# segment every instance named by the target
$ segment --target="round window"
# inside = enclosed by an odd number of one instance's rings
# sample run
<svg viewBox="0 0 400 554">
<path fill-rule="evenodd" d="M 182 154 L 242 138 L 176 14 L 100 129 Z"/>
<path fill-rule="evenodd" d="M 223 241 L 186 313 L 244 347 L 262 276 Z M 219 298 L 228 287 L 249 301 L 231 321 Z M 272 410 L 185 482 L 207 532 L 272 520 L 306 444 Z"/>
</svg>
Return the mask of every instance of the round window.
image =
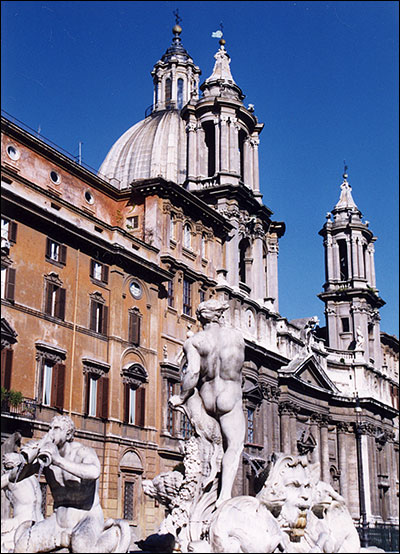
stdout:
<svg viewBox="0 0 400 554">
<path fill-rule="evenodd" d="M 86 191 L 85 194 L 85 199 L 89 204 L 93 204 L 94 202 L 94 198 L 90 191 Z"/>
<path fill-rule="evenodd" d="M 140 299 L 142 296 L 142 289 L 141 285 L 136 281 L 134 281 L 130 284 L 129 288 L 131 295 L 136 299 Z"/>
<path fill-rule="evenodd" d="M 53 183 L 58 184 L 60 183 L 61 179 L 59 175 L 56 171 L 52 170 L 50 173 L 50 177 Z"/>
<path fill-rule="evenodd" d="M 6 150 L 9 157 L 13 160 L 18 160 L 20 156 L 20 152 L 19 151 L 15 146 L 11 145 L 9 145 Z"/>
</svg>

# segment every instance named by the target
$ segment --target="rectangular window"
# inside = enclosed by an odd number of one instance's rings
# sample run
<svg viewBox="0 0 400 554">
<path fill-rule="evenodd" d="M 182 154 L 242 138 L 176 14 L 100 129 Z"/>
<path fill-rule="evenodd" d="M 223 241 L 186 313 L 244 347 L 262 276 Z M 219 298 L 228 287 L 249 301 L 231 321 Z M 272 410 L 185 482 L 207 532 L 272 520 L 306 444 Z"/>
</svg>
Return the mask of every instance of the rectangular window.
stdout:
<svg viewBox="0 0 400 554">
<path fill-rule="evenodd" d="M 137 229 L 139 226 L 139 216 L 135 215 L 137 216 L 134 216 L 126 218 L 126 225 L 127 229 L 132 230 Z"/>
<path fill-rule="evenodd" d="M 125 481 L 124 486 L 124 516 L 123 516 L 125 520 L 132 521 L 134 518 L 134 482 Z"/>
<path fill-rule="evenodd" d="M 174 435 L 174 412 L 168 403 L 169 398 L 171 398 L 174 394 L 174 383 L 171 381 L 167 381 L 167 397 L 168 395 L 167 402 L 167 431 L 171 434 L 169 435 Z"/>
<path fill-rule="evenodd" d="M 168 284 L 168 293 L 167 302 L 169 307 L 174 307 L 174 286 L 173 281 L 169 281 Z"/>
<path fill-rule="evenodd" d="M 89 378 L 89 398 L 88 415 L 91 416 L 95 417 L 97 412 L 97 382 L 99 381 L 91 376 Z"/>
<path fill-rule="evenodd" d="M 108 311 L 108 307 L 101 303 L 91 299 L 90 329 L 98 333 L 106 335 L 107 333 Z"/>
<path fill-rule="evenodd" d="M 188 280 L 184 279 L 183 284 L 183 313 L 186 315 L 191 316 L 192 311 L 191 302 L 191 284 Z"/>
<path fill-rule="evenodd" d="M 250 443 L 254 443 L 254 409 L 248 408 L 247 411 L 247 442 Z"/>
<path fill-rule="evenodd" d="M 46 258 L 48 261 L 55 262 L 62 265 L 66 264 L 67 249 L 65 245 L 59 243 L 47 237 L 46 250 Z"/>
<path fill-rule="evenodd" d="M 94 417 L 98 417 L 104 419 L 108 419 L 108 397 L 109 379 L 104 375 L 100 377 L 96 374 L 86 373 L 86 399 L 85 414 Z"/>
<path fill-rule="evenodd" d="M 42 401 L 43 405 L 48 406 L 52 405 L 51 404 L 52 377 L 53 366 L 46 362 L 45 362 L 43 370 L 43 388 Z"/>
<path fill-rule="evenodd" d="M 104 284 L 108 284 L 109 268 L 108 266 L 97 261 L 91 258 L 90 265 L 90 277 L 95 280 Z"/>
<path fill-rule="evenodd" d="M 11 221 L 5 218 L 1 218 L 1 233 L 2 243 L 4 239 L 5 240 L 14 243 L 16 242 L 17 230 L 17 223 L 13 221 Z"/>
<path fill-rule="evenodd" d="M 54 283 L 48 282 L 46 286 L 46 294 L 45 307 L 44 312 L 48 315 L 64 320 L 65 316 L 66 296 L 66 289 L 62 288 Z"/>
<path fill-rule="evenodd" d="M 124 422 L 130 424 L 136 425 L 144 428 L 145 422 L 145 391 L 144 387 L 140 387 L 135 389 L 128 384 L 124 384 L 125 392 Z"/>
<path fill-rule="evenodd" d="M 204 291 L 200 290 L 199 293 L 199 299 L 200 303 L 205 301 L 205 295 Z"/>
<path fill-rule="evenodd" d="M 44 360 L 42 369 L 41 388 L 41 400 L 43 405 L 54 407 L 60 410 L 63 410 L 64 398 L 65 372 L 65 365 L 61 363 L 54 363 L 48 360 Z"/>
<path fill-rule="evenodd" d="M 129 311 L 129 342 L 139 347 L 140 341 L 141 319 L 140 314 L 135 311 Z"/>
<path fill-rule="evenodd" d="M 350 330 L 349 318 L 345 317 L 343 317 L 342 319 L 341 317 L 342 327 L 342 332 L 349 332 Z"/>
<path fill-rule="evenodd" d="M 1 267 L 1 298 L 7 300 L 14 302 L 15 299 L 15 284 L 16 270 L 10 267 Z"/>
<path fill-rule="evenodd" d="M 11 386 L 11 380 L 13 360 L 13 350 L 10 348 L 3 348 L 1 351 L 1 387 L 6 388 L 4 389 L 10 390 Z"/>
<path fill-rule="evenodd" d="M 188 439 L 192 436 L 193 436 L 194 431 L 189 419 L 186 415 L 187 414 L 182 414 L 181 417 L 181 435 L 184 439 Z"/>
</svg>

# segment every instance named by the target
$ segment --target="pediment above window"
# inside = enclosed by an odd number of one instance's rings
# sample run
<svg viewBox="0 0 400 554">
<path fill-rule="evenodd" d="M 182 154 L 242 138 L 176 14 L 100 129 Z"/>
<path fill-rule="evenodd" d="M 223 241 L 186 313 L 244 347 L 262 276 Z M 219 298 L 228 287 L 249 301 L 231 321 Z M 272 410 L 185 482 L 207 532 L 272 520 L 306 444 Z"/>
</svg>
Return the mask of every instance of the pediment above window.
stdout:
<svg viewBox="0 0 400 554">
<path fill-rule="evenodd" d="M 48 273 L 50 274 L 45 275 L 45 280 L 57 286 L 62 287 L 63 283 L 59 277 L 57 273 L 53 272 Z"/>
<path fill-rule="evenodd" d="M 83 370 L 84 373 L 89 373 L 93 375 L 97 375 L 101 377 L 107 374 L 110 369 L 110 365 L 104 362 L 87 358 L 82 358 Z"/>
<path fill-rule="evenodd" d="M 8 348 L 13 344 L 17 342 L 17 337 L 18 335 L 5 318 L 1 318 L 1 348 Z"/>
<path fill-rule="evenodd" d="M 148 381 L 148 373 L 141 364 L 135 363 L 124 367 L 121 371 L 122 380 L 124 384 L 127 384 L 134 388 L 138 388 L 144 383 Z"/>
<path fill-rule="evenodd" d="M 36 355 L 36 360 L 40 361 L 44 360 L 52 362 L 55 364 L 58 363 L 64 363 L 66 357 L 67 351 L 58 347 L 54 345 L 48 344 L 38 340 L 35 344 L 37 352 Z"/>
</svg>

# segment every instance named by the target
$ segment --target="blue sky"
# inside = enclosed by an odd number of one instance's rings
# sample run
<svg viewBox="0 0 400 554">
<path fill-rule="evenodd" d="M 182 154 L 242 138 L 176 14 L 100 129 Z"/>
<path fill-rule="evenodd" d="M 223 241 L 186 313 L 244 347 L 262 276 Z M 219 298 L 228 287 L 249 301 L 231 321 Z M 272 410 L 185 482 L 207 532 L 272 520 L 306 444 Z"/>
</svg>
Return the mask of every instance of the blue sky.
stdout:
<svg viewBox="0 0 400 554">
<path fill-rule="evenodd" d="M 180 9 L 183 44 L 202 71 L 202 81 L 211 74 L 218 41 L 210 36 L 222 23 L 234 79 L 246 95 L 245 104 L 252 103 L 259 121 L 265 123 L 260 145 L 261 190 L 265 204 L 274 211 L 274 220 L 285 221 L 287 230 L 280 244 L 279 269 L 280 311 L 288 320 L 316 314 L 324 323 L 323 304 L 317 297 L 324 281 L 323 239 L 317 234 L 325 222 L 325 214 L 333 208 L 339 197 L 343 160 L 348 164 L 349 181 L 353 188 L 353 197 L 375 235 L 377 286 L 387 305 L 381 309 L 381 330 L 398 335 L 398 3 L 385 1 L 286 2 L 248 1 L 199 2 L 59 1 L 4 1 L 2 5 L 2 109 L 74 155 L 78 153 L 78 143 L 82 142 L 83 161 L 97 170 L 112 145 L 125 130 L 144 117 L 145 110 L 152 102 L 151 68 L 170 45 L 174 21 L 173 10 Z"/>
</svg>

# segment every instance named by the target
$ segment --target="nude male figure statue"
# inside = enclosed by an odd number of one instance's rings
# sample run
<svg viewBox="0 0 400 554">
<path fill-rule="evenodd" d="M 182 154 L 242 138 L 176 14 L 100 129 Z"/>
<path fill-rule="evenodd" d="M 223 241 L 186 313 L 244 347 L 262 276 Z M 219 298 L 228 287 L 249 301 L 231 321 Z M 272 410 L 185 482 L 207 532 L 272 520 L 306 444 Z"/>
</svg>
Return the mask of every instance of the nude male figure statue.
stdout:
<svg viewBox="0 0 400 554">
<path fill-rule="evenodd" d="M 246 423 L 242 405 L 242 368 L 244 361 L 244 353 L 245 347 L 242 335 L 239 331 L 221 326 L 221 318 L 227 307 L 216 300 L 209 300 L 199 304 L 196 314 L 202 326 L 203 330 L 188 338 L 183 345 L 183 350 L 186 357 L 187 365 L 181 379 L 181 394 L 170 397 L 169 404 L 175 408 L 184 404 L 197 389 L 202 400 L 206 413 L 217 421 L 220 427 L 223 441 L 223 450 L 220 492 L 216 503 L 216 507 L 232 496 L 232 489 L 244 443 Z"/>
</svg>

